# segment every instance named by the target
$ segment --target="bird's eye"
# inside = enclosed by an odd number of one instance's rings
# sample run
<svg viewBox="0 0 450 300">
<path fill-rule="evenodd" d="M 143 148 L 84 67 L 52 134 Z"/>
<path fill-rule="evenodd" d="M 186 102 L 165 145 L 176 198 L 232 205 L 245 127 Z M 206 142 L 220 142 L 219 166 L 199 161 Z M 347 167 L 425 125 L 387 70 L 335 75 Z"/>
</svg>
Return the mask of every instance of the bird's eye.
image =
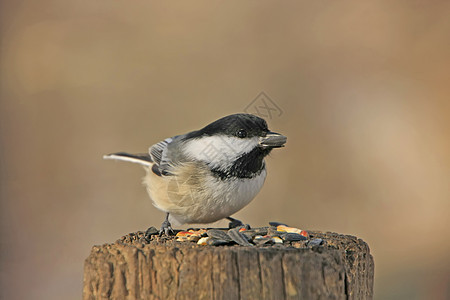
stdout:
<svg viewBox="0 0 450 300">
<path fill-rule="evenodd" d="M 244 138 L 247 137 L 247 131 L 243 129 L 241 129 L 237 132 L 237 136 L 240 138 Z"/>
</svg>

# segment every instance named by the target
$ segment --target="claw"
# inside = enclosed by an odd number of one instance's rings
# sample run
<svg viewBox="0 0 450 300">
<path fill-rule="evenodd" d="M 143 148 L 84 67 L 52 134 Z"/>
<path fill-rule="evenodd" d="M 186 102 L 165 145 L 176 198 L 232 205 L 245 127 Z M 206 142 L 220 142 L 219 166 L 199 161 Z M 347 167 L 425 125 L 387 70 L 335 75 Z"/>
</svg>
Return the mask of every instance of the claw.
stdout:
<svg viewBox="0 0 450 300">
<path fill-rule="evenodd" d="M 169 213 L 167 213 L 166 216 L 165 221 L 162 223 L 161 228 L 159 231 L 159 236 L 162 236 L 163 234 L 163 233 L 167 236 L 171 235 L 170 234 L 170 232 L 173 236 L 175 234 L 168 219 L 169 215 Z"/>
<path fill-rule="evenodd" d="M 230 229 L 238 227 L 243 227 L 247 229 L 250 229 L 250 225 L 249 224 L 245 224 L 239 220 L 235 219 L 231 217 L 227 217 L 226 219 L 230 220 L 229 225 L 229 229 Z"/>
</svg>

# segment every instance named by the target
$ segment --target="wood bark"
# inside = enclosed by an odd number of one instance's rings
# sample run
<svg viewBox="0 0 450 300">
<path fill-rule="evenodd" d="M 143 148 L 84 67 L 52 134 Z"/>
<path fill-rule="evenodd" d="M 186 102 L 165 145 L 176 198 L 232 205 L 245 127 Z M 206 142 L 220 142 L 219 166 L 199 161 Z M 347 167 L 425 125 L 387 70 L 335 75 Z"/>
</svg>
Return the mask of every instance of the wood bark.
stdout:
<svg viewBox="0 0 450 300">
<path fill-rule="evenodd" d="M 149 243 L 143 242 L 143 232 L 136 232 L 123 237 L 114 243 L 94 247 L 85 262 L 83 296 L 83 300 L 102 299 L 292 299 L 373 299 L 374 263 L 367 244 L 354 236 L 342 235 L 334 233 L 310 232 L 312 238 L 323 238 L 324 245 L 309 247 L 305 241 L 284 245 L 246 247 L 240 246 L 201 246 L 191 242 L 176 242 L 172 239 L 155 237 Z"/>
</svg>

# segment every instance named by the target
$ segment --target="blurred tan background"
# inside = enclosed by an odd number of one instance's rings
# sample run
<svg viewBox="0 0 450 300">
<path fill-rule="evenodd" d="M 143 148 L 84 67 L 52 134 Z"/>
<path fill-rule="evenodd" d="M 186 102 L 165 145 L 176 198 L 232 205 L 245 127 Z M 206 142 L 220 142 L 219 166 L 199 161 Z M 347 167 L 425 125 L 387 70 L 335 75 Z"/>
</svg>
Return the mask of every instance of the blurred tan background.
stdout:
<svg viewBox="0 0 450 300">
<path fill-rule="evenodd" d="M 83 261 L 88 255 L 92 245 L 115 241 L 121 235 L 162 223 L 164 214 L 153 208 L 140 181 L 145 172 L 136 165 L 101 160 L 103 154 L 118 151 L 142 152 L 163 138 L 197 129 L 224 115 L 243 111 L 262 90 L 283 110 L 267 119 L 271 129 L 288 135 L 288 147 L 274 152 L 268 160 L 269 173 L 265 186 L 256 199 L 235 216 L 255 226 L 262 226 L 275 219 L 305 229 L 331 231 L 355 235 L 369 243 L 376 262 L 375 299 L 450 299 L 450 267 L 450 3 L 446 1 L 353 1 L 149 1 L 88 1 L 1 1 L 0 161 L 1 191 L 1 299 L 79 299 L 81 295 Z"/>
</svg>

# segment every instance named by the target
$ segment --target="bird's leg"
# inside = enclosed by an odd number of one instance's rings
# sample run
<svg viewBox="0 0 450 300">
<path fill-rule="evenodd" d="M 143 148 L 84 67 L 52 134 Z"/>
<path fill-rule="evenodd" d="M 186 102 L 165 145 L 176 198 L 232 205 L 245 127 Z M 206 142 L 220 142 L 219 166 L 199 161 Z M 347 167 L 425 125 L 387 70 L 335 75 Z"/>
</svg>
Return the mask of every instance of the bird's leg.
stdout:
<svg viewBox="0 0 450 300">
<path fill-rule="evenodd" d="M 163 233 L 168 236 L 170 232 L 171 233 L 174 234 L 174 232 L 169 221 L 169 213 L 167 213 L 164 221 L 161 226 L 161 228 L 159 232 L 160 237 Z"/>
<path fill-rule="evenodd" d="M 229 229 L 234 228 L 242 226 L 248 229 L 250 229 L 250 225 L 242 223 L 241 221 L 231 217 L 225 217 L 230 221 L 229 224 Z"/>
</svg>

